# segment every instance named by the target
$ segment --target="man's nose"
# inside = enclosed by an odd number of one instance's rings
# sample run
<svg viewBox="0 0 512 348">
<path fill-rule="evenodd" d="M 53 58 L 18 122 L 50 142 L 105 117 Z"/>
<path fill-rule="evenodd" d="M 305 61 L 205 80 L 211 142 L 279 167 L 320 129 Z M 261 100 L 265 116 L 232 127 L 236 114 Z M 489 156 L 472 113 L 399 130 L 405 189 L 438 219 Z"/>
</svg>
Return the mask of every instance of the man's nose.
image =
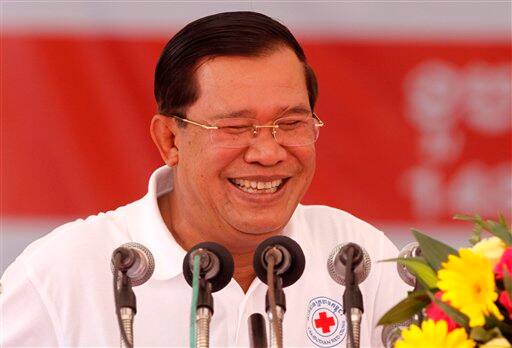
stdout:
<svg viewBox="0 0 512 348">
<path fill-rule="evenodd" d="M 287 154 L 287 150 L 276 141 L 272 133 L 273 129 L 271 128 L 260 128 L 252 140 L 244 155 L 245 161 L 249 163 L 258 163 L 264 166 L 272 166 L 286 159 Z"/>
</svg>

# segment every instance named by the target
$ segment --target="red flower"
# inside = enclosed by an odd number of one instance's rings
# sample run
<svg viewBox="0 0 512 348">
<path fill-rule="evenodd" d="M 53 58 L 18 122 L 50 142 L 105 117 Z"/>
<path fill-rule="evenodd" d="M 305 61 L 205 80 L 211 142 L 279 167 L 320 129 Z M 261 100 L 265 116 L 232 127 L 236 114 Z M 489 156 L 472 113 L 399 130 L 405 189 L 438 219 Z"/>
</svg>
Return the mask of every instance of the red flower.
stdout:
<svg viewBox="0 0 512 348">
<path fill-rule="evenodd" d="M 456 328 L 460 327 L 457 323 L 450 318 L 442 309 L 441 307 L 437 305 L 433 300 L 427 307 L 426 309 L 426 313 L 427 317 L 437 322 L 437 321 L 442 320 L 446 321 L 448 325 L 448 331 L 451 331 Z M 440 291 L 435 294 L 435 297 L 440 300 L 441 300 L 442 294 L 444 294 Z"/>
<path fill-rule="evenodd" d="M 509 295 L 507 291 L 502 291 L 500 294 L 499 299 L 499 303 L 505 307 L 509 314 L 509 318 L 512 319 L 512 302 Z"/>
<path fill-rule="evenodd" d="M 497 279 L 503 279 L 503 270 L 505 267 L 510 275 L 512 272 L 512 247 L 508 247 L 504 252 L 500 260 L 496 265 L 494 269 L 494 273 L 495 273 Z"/>
</svg>

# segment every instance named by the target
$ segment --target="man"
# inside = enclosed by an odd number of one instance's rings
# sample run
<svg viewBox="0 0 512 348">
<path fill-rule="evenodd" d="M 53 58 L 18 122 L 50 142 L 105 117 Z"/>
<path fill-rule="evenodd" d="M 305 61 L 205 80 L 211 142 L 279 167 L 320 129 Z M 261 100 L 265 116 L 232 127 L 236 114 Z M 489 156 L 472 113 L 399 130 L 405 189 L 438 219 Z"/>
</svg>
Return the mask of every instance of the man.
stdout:
<svg viewBox="0 0 512 348">
<path fill-rule="evenodd" d="M 140 200 L 116 210 L 64 225 L 28 247 L 3 276 L 4 293 L 1 299 L 3 316 L 2 341 L 3 346 L 117 346 L 119 341 L 112 291 L 112 277 L 109 267 L 112 250 L 130 240 L 146 245 L 155 257 L 155 273 L 147 283 L 136 288 L 138 311 L 135 323 L 135 346 L 187 346 L 191 290 L 180 271 L 185 251 L 199 242 L 212 241 L 222 244 L 232 253 L 235 261 L 234 280 L 215 295 L 215 309 L 210 332 L 212 346 L 248 346 L 247 318 L 251 313 L 265 311 L 265 284 L 256 279 L 252 266 L 253 252 L 260 242 L 273 235 L 285 234 L 300 243 L 306 257 L 306 269 L 297 283 L 286 289 L 287 309 L 284 321 L 284 346 L 314 346 L 327 347 L 345 344 L 347 331 L 341 305 L 342 287 L 331 280 L 326 269 L 326 259 L 333 247 L 344 242 L 354 242 L 364 247 L 374 262 L 369 276 L 361 285 L 366 310 L 363 316 L 361 346 L 380 346 L 380 330 L 374 327 L 382 314 L 405 295 L 405 287 L 398 278 L 392 264 L 374 261 L 396 257 L 396 248 L 380 231 L 344 212 L 328 207 L 298 205 L 312 179 L 315 168 L 315 144 L 322 121 L 313 111 L 317 96 L 316 78 L 300 46 L 288 29 L 265 15 L 249 12 L 232 12 L 205 17 L 189 24 L 171 39 L 164 49 L 156 68 L 155 90 L 159 113 L 151 121 L 151 135 L 166 165 L 152 174 L 148 194 Z"/>
</svg>

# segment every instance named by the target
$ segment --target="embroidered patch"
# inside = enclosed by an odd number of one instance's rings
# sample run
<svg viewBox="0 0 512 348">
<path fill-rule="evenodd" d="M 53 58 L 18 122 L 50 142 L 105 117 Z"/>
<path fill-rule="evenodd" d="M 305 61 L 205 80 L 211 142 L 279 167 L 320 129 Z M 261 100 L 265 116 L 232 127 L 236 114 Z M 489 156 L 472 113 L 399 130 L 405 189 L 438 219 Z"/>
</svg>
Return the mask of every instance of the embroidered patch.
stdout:
<svg viewBox="0 0 512 348">
<path fill-rule="evenodd" d="M 316 346 L 325 348 L 329 347 L 333 347 L 340 344 L 345 339 L 347 326 L 346 319 L 343 313 L 343 306 L 338 302 L 326 297 L 322 296 L 311 299 L 307 308 L 307 323 L 306 332 L 308 337 Z"/>
</svg>

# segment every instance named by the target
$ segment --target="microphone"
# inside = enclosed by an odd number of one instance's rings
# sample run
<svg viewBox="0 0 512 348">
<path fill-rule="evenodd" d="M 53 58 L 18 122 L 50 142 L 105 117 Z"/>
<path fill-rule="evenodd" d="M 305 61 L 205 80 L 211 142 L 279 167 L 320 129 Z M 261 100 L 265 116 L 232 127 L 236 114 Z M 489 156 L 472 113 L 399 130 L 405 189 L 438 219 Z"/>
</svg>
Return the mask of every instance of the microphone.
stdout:
<svg viewBox="0 0 512 348">
<path fill-rule="evenodd" d="M 152 276 L 155 266 L 154 259 L 150 251 L 145 246 L 132 242 L 126 243 L 114 250 L 111 259 L 111 270 L 114 276 L 113 278 L 114 294 L 116 314 L 121 335 L 120 347 L 133 347 L 133 325 L 134 317 L 137 311 L 136 298 L 132 288 L 134 286 L 142 285 Z"/>
<path fill-rule="evenodd" d="M 269 259 L 272 254 L 275 258 L 274 274 L 280 276 L 282 280 L 282 287 L 286 287 L 291 285 L 297 281 L 301 276 L 305 268 L 305 256 L 300 246 L 291 238 L 284 236 L 275 236 L 267 239 L 258 245 L 255 251 L 253 259 L 253 266 L 256 274 L 261 281 L 267 284 L 267 274 Z"/>
<path fill-rule="evenodd" d="M 212 293 L 220 290 L 226 286 L 231 280 L 234 272 L 234 261 L 232 256 L 227 249 L 219 244 L 211 242 L 204 242 L 198 244 L 191 248 L 185 256 L 183 262 L 183 270 L 184 276 L 187 282 L 193 289 L 190 332 L 191 336 L 190 346 L 205 347 L 209 347 L 209 325 L 214 312 L 213 298 Z M 199 256 L 199 281 L 194 280 L 194 259 Z"/>
<path fill-rule="evenodd" d="M 283 288 L 291 285 L 297 281 L 303 273 L 305 266 L 305 258 L 301 248 L 295 241 L 288 237 L 284 236 L 275 236 L 267 239 L 258 245 L 253 256 L 253 266 L 256 274 L 260 280 L 268 285 L 268 289 L 266 295 L 266 310 L 269 321 L 270 340 L 271 346 L 281 348 L 283 345 L 282 323 L 286 309 L 286 300 Z"/>
<path fill-rule="evenodd" d="M 144 284 L 153 275 L 155 264 L 153 256 L 149 250 L 144 246 L 138 243 L 130 242 L 131 243 L 126 243 L 114 250 L 111 260 L 111 269 L 113 273 L 117 270 L 125 273 L 129 279 L 131 286 L 138 286 Z"/>
<path fill-rule="evenodd" d="M 411 242 L 404 247 L 399 253 L 398 258 L 411 258 L 418 257 L 422 255 L 420 247 L 418 242 Z M 405 283 L 413 287 L 416 287 L 417 283 L 416 277 L 409 271 L 405 265 L 397 262 L 397 270 L 400 277 Z"/>
<path fill-rule="evenodd" d="M 347 318 L 349 331 L 347 347 L 352 348 L 359 348 L 360 342 L 360 325 L 364 308 L 362 295 L 358 285 L 366 279 L 369 274 L 371 267 L 371 261 L 367 252 L 360 246 L 354 243 L 345 243 L 337 246 L 333 249 L 328 258 L 327 265 L 329 274 L 334 281 L 346 287 L 343 296 L 343 310 Z"/>
<path fill-rule="evenodd" d="M 342 243 L 335 247 L 331 252 L 328 258 L 327 265 L 329 274 L 334 281 L 344 286 L 346 285 L 346 272 L 347 254 L 348 248 L 354 247 L 355 252 L 352 266 L 353 268 L 354 276 L 356 284 L 360 284 L 366 279 L 370 272 L 371 268 L 371 260 L 366 250 L 354 243 Z"/>
<path fill-rule="evenodd" d="M 387 325 L 383 327 L 381 338 L 383 344 L 385 348 L 391 348 L 401 336 L 401 329 L 408 327 L 412 324 L 420 321 L 420 314 L 418 314 L 414 317 L 401 322 Z M 404 246 L 399 253 L 398 258 L 409 258 L 420 257 L 422 254 L 418 242 L 411 242 Z M 397 262 L 396 266 L 400 278 L 408 285 L 415 287 L 416 291 L 418 284 L 416 278 L 407 268 L 404 264 Z"/>
<path fill-rule="evenodd" d="M 193 267 L 194 257 L 199 254 L 200 260 L 199 264 L 200 270 L 200 277 L 204 279 L 210 283 L 212 288 L 211 291 L 216 292 L 222 289 L 231 281 L 234 271 L 234 261 L 232 256 L 226 248 L 219 244 L 212 242 L 204 242 L 198 244 L 191 248 L 184 258 L 183 263 L 183 270 L 184 276 L 188 284 L 192 287 L 193 275 Z"/>
<path fill-rule="evenodd" d="M 385 348 L 392 348 L 395 344 L 397 340 L 401 338 L 401 330 L 408 327 L 412 324 L 417 322 L 416 320 L 410 319 L 405 320 L 405 321 L 384 326 L 381 335 L 381 340 Z"/>
</svg>

